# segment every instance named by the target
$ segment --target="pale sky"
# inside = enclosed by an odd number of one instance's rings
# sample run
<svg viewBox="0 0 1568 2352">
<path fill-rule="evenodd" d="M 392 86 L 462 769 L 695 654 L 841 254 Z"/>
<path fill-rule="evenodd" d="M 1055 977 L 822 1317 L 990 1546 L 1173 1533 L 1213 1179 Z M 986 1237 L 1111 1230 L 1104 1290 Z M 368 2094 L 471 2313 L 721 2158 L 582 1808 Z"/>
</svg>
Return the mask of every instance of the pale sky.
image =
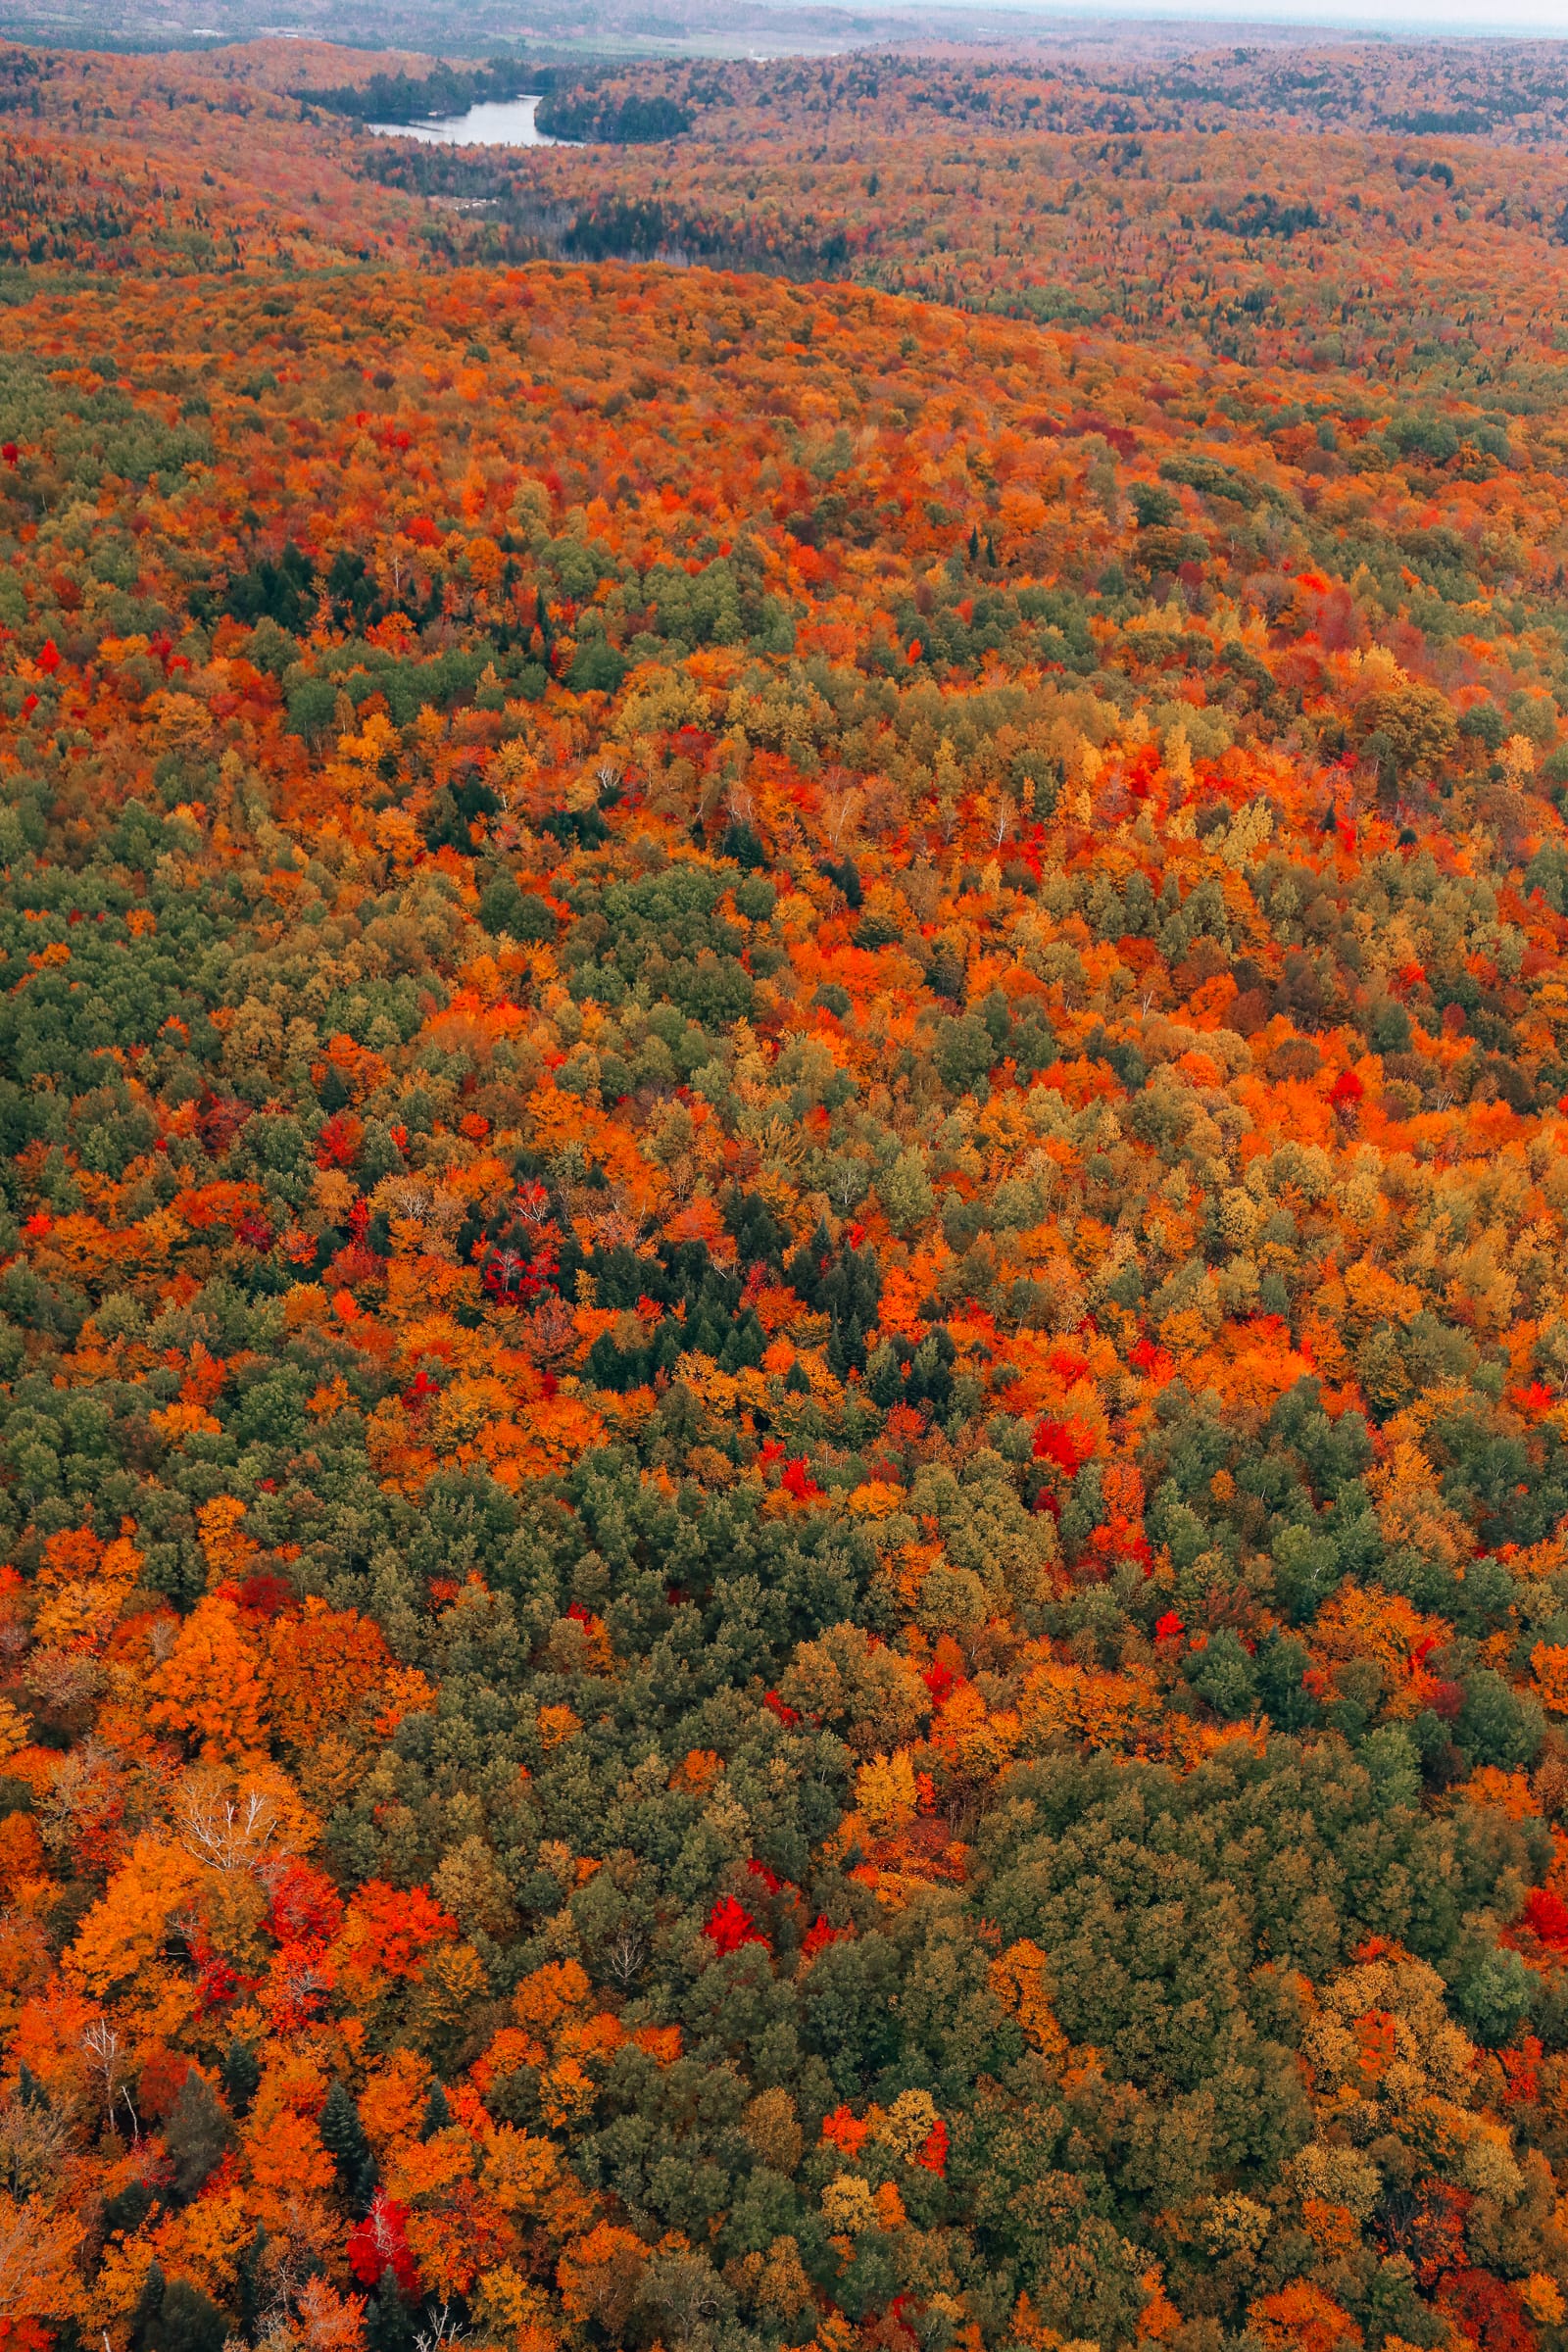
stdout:
<svg viewBox="0 0 1568 2352">
<path fill-rule="evenodd" d="M 1204 23 L 1287 24 L 1308 36 L 1315 26 L 1340 32 L 1430 34 L 1568 39 L 1568 0 L 1497 0 L 1494 8 L 1470 0 L 1063 0 L 1042 7 L 1037 0 L 986 0 L 989 6 L 1011 7 L 1036 17 L 1103 18 L 1116 16 L 1177 20 L 1193 25 L 1196 46 L 1200 46 Z"/>
</svg>

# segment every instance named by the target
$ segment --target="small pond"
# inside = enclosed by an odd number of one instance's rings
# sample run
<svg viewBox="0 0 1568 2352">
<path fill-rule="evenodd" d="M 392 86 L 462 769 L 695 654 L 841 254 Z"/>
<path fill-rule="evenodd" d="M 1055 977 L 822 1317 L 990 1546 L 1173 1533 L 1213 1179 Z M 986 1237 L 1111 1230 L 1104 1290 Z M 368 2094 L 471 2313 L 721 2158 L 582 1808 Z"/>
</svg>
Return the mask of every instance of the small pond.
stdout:
<svg viewBox="0 0 1568 2352">
<path fill-rule="evenodd" d="M 552 140 L 536 128 L 535 114 L 541 101 L 539 95 L 522 95 L 510 100 L 476 103 L 461 116 L 443 120 L 399 123 L 371 122 L 366 127 L 380 135 L 411 138 L 423 142 L 468 146 L 480 145 L 526 146 L 564 143 Z"/>
</svg>

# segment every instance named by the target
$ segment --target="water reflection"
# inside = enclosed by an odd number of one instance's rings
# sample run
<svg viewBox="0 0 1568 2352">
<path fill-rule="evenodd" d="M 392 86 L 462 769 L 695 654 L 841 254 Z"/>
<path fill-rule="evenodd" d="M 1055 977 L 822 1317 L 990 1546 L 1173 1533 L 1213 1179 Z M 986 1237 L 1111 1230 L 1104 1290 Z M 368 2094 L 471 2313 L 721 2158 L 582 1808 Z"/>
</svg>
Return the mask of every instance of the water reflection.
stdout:
<svg viewBox="0 0 1568 2352">
<path fill-rule="evenodd" d="M 523 95 L 511 100 L 477 103 L 461 116 L 437 121 L 397 123 L 371 122 L 366 127 L 380 135 L 412 138 L 422 142 L 459 145 L 546 145 L 559 143 L 537 129 L 535 119 L 540 95 Z"/>
</svg>

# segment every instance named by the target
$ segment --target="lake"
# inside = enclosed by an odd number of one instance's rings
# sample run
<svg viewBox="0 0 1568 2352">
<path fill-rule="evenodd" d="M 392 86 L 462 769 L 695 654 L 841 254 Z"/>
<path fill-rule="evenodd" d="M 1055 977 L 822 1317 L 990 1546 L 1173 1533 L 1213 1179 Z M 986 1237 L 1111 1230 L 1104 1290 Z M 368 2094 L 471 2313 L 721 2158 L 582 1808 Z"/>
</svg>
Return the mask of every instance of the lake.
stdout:
<svg viewBox="0 0 1568 2352">
<path fill-rule="evenodd" d="M 461 116 L 443 120 L 398 123 L 371 122 L 366 127 L 380 135 L 411 138 L 424 142 L 459 145 L 542 145 L 558 143 L 539 131 L 534 121 L 541 98 L 537 95 L 523 95 L 509 101 L 477 103 Z"/>
</svg>

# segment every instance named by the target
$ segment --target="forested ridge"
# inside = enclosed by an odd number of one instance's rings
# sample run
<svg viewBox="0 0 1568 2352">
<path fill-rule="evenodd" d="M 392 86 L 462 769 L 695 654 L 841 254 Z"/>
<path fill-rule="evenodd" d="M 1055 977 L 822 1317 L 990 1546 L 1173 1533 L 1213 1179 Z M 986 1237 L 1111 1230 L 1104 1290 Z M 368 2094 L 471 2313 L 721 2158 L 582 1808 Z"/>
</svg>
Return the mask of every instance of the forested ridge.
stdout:
<svg viewBox="0 0 1568 2352">
<path fill-rule="evenodd" d="M 633 162 L 610 145 L 466 160 L 370 145 L 319 94 L 418 64 L 276 42 L 192 59 L 4 52 L 0 306 L 0 2342 L 11 2352 L 1564 2352 L 1568 2332 L 1568 466 L 1551 51 L 1504 54 L 1477 79 L 1521 142 L 1358 122 L 1341 51 L 1321 63 L 1342 118 L 1320 134 L 1279 119 L 1279 61 L 1230 74 L 1230 112 L 1125 134 L 1014 123 L 995 145 L 918 118 L 989 84 L 963 61 L 833 62 L 831 87 L 883 73 L 905 113 L 816 161 L 818 67 L 617 69 L 559 86 L 588 125 L 629 105 L 685 109 L 694 127 Z M 663 265 L 665 216 L 571 255 L 572 224 L 643 204 L 709 220 L 745 270 Z M 1443 51 L 1398 64 L 1379 106 L 1443 111 Z"/>
</svg>

